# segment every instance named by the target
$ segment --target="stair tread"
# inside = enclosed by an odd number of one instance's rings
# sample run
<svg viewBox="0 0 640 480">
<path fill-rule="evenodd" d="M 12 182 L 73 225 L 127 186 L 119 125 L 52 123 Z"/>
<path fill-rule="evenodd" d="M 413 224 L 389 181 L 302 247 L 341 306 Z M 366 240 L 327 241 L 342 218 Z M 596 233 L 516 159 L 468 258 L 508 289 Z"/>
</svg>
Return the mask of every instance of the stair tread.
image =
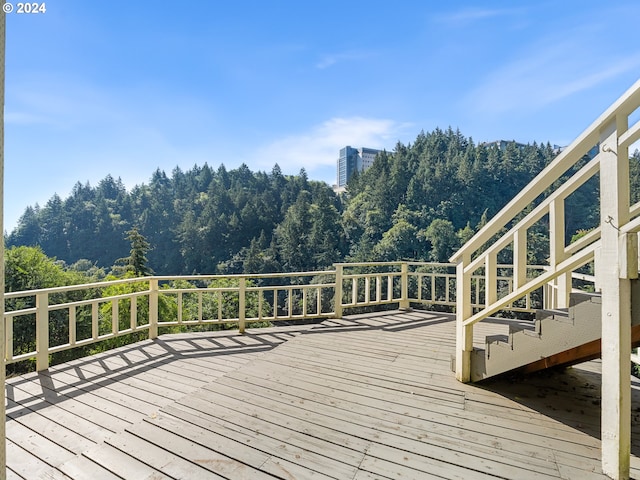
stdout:
<svg viewBox="0 0 640 480">
<path fill-rule="evenodd" d="M 529 323 L 531 324 L 524 324 L 522 323 L 514 325 L 510 325 L 510 333 L 514 333 L 520 331 L 535 331 L 536 327 L 534 322 Z"/>
<path fill-rule="evenodd" d="M 538 309 L 536 312 L 536 319 L 548 318 L 554 316 L 565 317 L 569 317 L 569 308 L 563 309 L 557 308 L 559 309 Z"/>
<path fill-rule="evenodd" d="M 504 334 L 497 334 L 493 335 L 487 335 L 485 339 L 487 344 L 492 343 L 504 342 L 508 342 L 509 340 L 509 336 Z"/>
<path fill-rule="evenodd" d="M 579 347 L 595 340 L 591 339 L 590 326 L 595 324 L 590 320 L 585 324 L 586 319 L 599 320 L 601 298 L 599 294 L 585 293 L 571 293 L 569 308 L 537 309 L 535 321 L 530 322 L 515 322 L 509 325 L 509 335 L 487 335 L 485 341 L 486 356 L 474 351 L 474 376 L 478 379 L 486 378 L 538 362 L 543 358 L 553 358 L 574 348 L 577 359 L 581 354 Z M 578 326 L 582 330 L 575 335 L 564 324 L 572 324 L 574 328 Z M 490 351 L 494 346 L 498 347 L 494 354 Z M 501 347 L 511 347 L 511 352 Z M 563 362 L 567 360 L 566 354 L 562 358 Z M 547 331 L 546 338 L 543 330 Z M 536 357 L 535 352 L 541 355 Z M 574 339 L 577 343 L 572 345 Z M 552 351 L 557 347 L 558 351 Z"/>
</svg>

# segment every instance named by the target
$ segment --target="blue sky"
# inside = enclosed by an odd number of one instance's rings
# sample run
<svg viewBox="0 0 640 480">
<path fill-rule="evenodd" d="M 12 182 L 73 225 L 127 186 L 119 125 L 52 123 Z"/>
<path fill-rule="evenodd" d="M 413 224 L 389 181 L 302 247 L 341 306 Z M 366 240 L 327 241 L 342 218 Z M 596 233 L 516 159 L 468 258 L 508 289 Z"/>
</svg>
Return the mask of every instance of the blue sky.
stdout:
<svg viewBox="0 0 640 480">
<path fill-rule="evenodd" d="M 147 182 L 155 169 L 191 168 L 195 164 L 235 168 L 244 162 L 253 170 L 270 171 L 276 162 L 286 174 L 296 174 L 304 166 L 310 178 L 334 183 L 338 150 L 345 145 L 393 149 L 397 142 L 411 143 L 421 130 L 452 127 L 477 142 L 501 139 L 567 145 L 640 77 L 640 42 L 637 35 L 640 4 L 637 0 L 487 1 L 351 1 L 347 0 L 279 1 L 50 0 L 45 14 L 7 14 L 5 128 L 5 230 L 12 230 L 27 205 L 44 204 L 55 193 L 65 198 L 77 181 L 95 185 L 108 174 L 121 178 L 128 188 Z"/>
</svg>

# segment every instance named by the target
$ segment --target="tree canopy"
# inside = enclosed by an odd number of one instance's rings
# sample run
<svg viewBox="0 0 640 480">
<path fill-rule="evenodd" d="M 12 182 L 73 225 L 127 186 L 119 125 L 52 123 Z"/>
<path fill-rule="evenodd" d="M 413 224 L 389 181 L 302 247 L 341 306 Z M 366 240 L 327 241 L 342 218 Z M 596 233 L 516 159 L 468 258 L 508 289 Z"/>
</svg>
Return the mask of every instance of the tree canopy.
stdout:
<svg viewBox="0 0 640 480">
<path fill-rule="evenodd" d="M 28 207 L 6 240 L 8 246 L 38 246 L 43 253 L 67 264 L 82 263 L 109 270 L 117 259 L 129 258 L 139 274 L 151 271 L 161 274 L 251 273 L 323 269 L 338 261 L 413 260 L 417 261 L 444 260 L 515 195 L 557 154 L 549 145 L 507 143 L 503 146 L 477 144 L 452 128 L 419 134 L 413 144 L 397 144 L 393 150 L 379 153 L 370 169 L 352 178 L 344 194 L 336 194 L 327 183 L 310 180 L 303 168 L 298 175 L 284 175 L 277 164 L 270 172 L 253 172 L 245 165 L 229 171 L 221 164 L 216 170 L 207 164 L 184 171 L 177 167 L 169 175 L 159 169 L 152 173 L 149 183 L 136 186 L 128 192 L 121 180 L 108 175 L 95 186 L 78 182 L 67 199 L 54 195 L 45 205 Z M 593 200 L 598 194 L 597 178 L 588 182 L 566 200 L 566 238 L 597 225 L 600 216 Z M 632 155 L 631 169 L 633 184 L 640 182 L 640 154 Z M 545 238 L 544 224 L 530 233 Z"/>
</svg>

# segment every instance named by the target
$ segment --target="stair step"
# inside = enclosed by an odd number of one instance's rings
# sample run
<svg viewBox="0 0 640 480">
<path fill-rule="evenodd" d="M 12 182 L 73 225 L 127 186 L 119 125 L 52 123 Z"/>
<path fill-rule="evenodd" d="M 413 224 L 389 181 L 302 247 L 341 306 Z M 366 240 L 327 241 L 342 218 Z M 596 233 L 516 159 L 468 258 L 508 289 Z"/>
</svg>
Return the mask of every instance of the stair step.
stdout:
<svg viewBox="0 0 640 480">
<path fill-rule="evenodd" d="M 490 358 L 492 350 L 496 349 L 496 348 L 512 350 L 512 346 L 511 341 L 509 335 L 503 335 L 500 334 L 496 335 L 490 335 L 486 337 L 486 352 L 487 358 Z"/>
<path fill-rule="evenodd" d="M 601 329 L 601 295 L 586 293 L 571 293 L 569 308 L 540 310 L 536 312 L 536 319 L 532 322 L 513 320 L 509 322 L 508 334 L 486 336 L 485 349 L 475 349 L 472 353 L 472 381 L 478 380 L 536 363 L 540 363 L 541 359 L 554 357 L 563 352 L 575 351 L 576 356 L 582 354 L 578 347 L 598 340 Z M 563 359 L 571 360 L 566 354 Z"/>
<path fill-rule="evenodd" d="M 495 335 L 487 335 L 486 338 L 486 342 L 487 344 L 494 343 L 510 343 L 508 335 L 501 334 L 497 334 Z"/>
<path fill-rule="evenodd" d="M 540 334 L 539 327 L 536 322 L 531 322 L 531 324 L 529 325 L 520 324 L 516 325 L 509 325 L 509 332 L 510 336 L 516 335 L 520 335 L 539 336 Z"/>
<path fill-rule="evenodd" d="M 601 304 L 602 300 L 602 296 L 598 293 L 580 292 L 575 292 L 571 294 L 569 306 L 572 307 L 579 305 L 580 303 L 587 302 Z"/>
<path fill-rule="evenodd" d="M 549 318 L 553 319 L 562 320 L 569 318 L 569 309 L 540 309 L 536 311 L 536 320 L 541 320 Z"/>
</svg>

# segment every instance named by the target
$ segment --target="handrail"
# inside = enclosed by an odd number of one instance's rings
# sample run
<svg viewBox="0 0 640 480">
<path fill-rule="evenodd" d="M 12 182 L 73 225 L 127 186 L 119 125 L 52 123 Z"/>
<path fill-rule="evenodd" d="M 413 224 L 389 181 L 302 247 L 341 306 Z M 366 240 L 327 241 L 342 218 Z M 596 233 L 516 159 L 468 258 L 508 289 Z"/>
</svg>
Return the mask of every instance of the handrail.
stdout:
<svg viewBox="0 0 640 480">
<path fill-rule="evenodd" d="M 580 251 L 580 253 L 569 258 L 559 264 L 555 270 L 549 270 L 495 302 L 491 306 L 486 308 L 467 319 L 462 322 L 464 326 L 470 326 L 500 310 L 505 306 L 526 294 L 539 288 L 544 285 L 557 276 L 571 271 L 584 265 L 594 259 L 594 252 L 600 243 L 594 243 Z"/>
<path fill-rule="evenodd" d="M 52 354 L 137 332 L 147 332 L 150 338 L 157 336 L 159 328 L 232 323 L 242 332 L 248 322 L 290 321 L 341 317 L 344 310 L 362 308 L 377 309 L 393 303 L 404 309 L 417 305 L 453 307 L 456 303 L 456 280 L 455 265 L 450 263 L 402 262 L 375 262 L 371 263 L 336 263 L 333 270 L 305 272 L 229 275 L 158 276 L 138 277 L 101 282 L 7 293 L 7 307 L 4 317 L 6 337 L 6 365 L 36 357 L 38 370 L 47 369 Z M 505 305 L 505 309 L 530 312 L 535 306 L 528 297 L 526 303 Z M 510 292 L 515 285 L 505 275 L 498 278 Z M 13 344 L 17 336 L 30 338 L 28 345 Z M 50 324 L 55 324 L 54 336 L 50 338 Z M 473 304 L 479 306 L 480 298 L 478 293 Z M 129 289 L 111 288 L 130 284 Z M 509 265 L 500 265 L 501 270 L 513 268 Z M 475 277 L 479 289 L 481 277 Z"/>
<path fill-rule="evenodd" d="M 599 170 L 599 160 L 597 156 L 589 162 L 569 180 L 550 195 L 530 212 L 526 217 L 521 220 L 485 251 L 484 254 L 500 251 L 513 241 L 513 236 L 519 231 L 530 227 L 547 214 L 552 203 L 557 200 L 563 199 L 582 185 L 594 175 Z M 473 271 L 477 269 L 483 261 L 483 257 L 480 256 L 465 267 L 465 271 Z"/>
<path fill-rule="evenodd" d="M 28 296 L 33 296 L 45 291 L 50 294 L 55 293 L 64 293 L 77 290 L 84 290 L 92 288 L 102 288 L 115 285 L 123 284 L 138 283 L 154 277 L 138 277 L 136 278 L 132 278 L 112 280 L 85 284 L 76 284 L 65 286 L 53 287 L 21 291 L 5 292 L 4 296 L 5 300 Z"/>
<path fill-rule="evenodd" d="M 522 205 L 528 205 L 582 158 L 589 150 L 599 143 L 599 137 L 602 127 L 616 120 L 619 115 L 630 115 L 640 104 L 640 79 L 631 87 L 546 167 L 516 196 L 450 258 L 451 262 L 456 263 L 461 260 L 466 253 L 474 252 L 495 235 L 517 215 L 522 211 Z M 628 146 L 640 139 L 640 125 L 636 124 L 620 137 L 619 147 Z"/>
<path fill-rule="evenodd" d="M 457 319 L 456 376 L 461 381 L 470 381 L 470 353 L 473 348 L 473 325 L 508 305 L 519 297 L 547 284 L 552 287 L 552 298 L 544 300 L 547 307 L 567 307 L 572 286 L 572 271 L 594 261 L 596 288 L 604 283 L 599 277 L 598 255 L 606 235 L 607 255 L 614 251 L 623 251 L 626 256 L 637 250 L 637 234 L 640 230 L 640 203 L 629 206 L 628 147 L 640 139 L 640 121 L 629 127 L 629 116 L 640 108 L 640 79 L 635 84 L 631 87 L 545 168 L 464 245 L 449 259 L 457 265 L 457 283 L 459 291 L 456 308 Z M 566 246 L 565 229 L 565 202 L 568 197 L 597 174 L 600 174 L 600 225 L 592 229 L 575 242 Z M 549 234 L 549 265 L 546 272 L 536 278 L 527 278 L 527 231 L 548 216 Z M 513 289 L 507 295 L 498 291 L 497 263 L 499 254 L 508 247 L 513 250 Z M 608 257 L 607 261 L 622 261 L 620 278 L 633 278 L 638 272 L 638 259 Z M 472 278 L 481 275 L 485 288 L 485 301 L 482 306 L 472 301 Z M 563 179 L 595 146 L 599 150 L 582 168 Z M 526 208 L 532 210 L 522 218 L 516 220 Z M 604 225 L 614 228 L 616 232 L 604 231 Z"/>
</svg>

